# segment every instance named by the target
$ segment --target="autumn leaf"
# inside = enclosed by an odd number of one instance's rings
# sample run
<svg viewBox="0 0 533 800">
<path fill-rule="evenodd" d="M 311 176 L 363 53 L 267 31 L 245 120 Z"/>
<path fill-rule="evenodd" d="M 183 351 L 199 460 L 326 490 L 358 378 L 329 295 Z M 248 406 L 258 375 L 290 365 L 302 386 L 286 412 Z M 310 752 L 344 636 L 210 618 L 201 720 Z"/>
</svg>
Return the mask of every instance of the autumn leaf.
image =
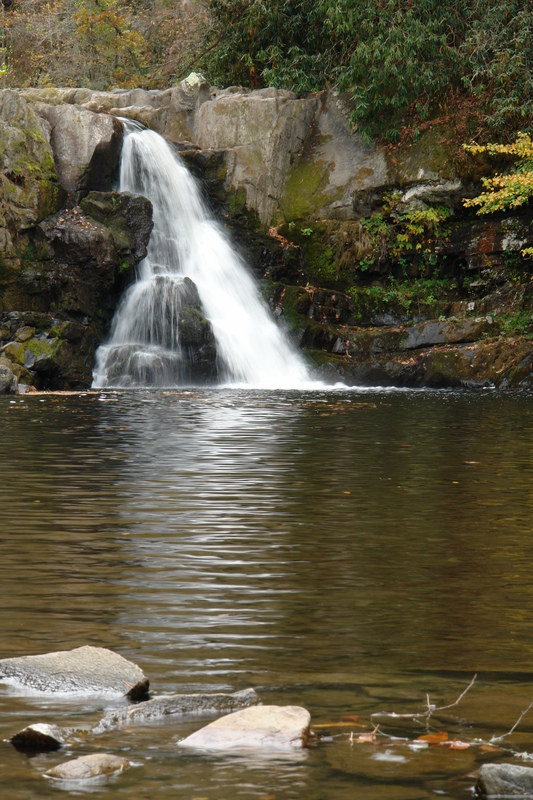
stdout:
<svg viewBox="0 0 533 800">
<path fill-rule="evenodd" d="M 470 748 L 470 744 L 456 739 L 452 740 L 454 741 L 449 741 L 441 742 L 441 746 L 445 747 L 449 749 L 460 750 L 464 750 Z"/>
<path fill-rule="evenodd" d="M 439 732 L 423 735 L 417 738 L 416 742 L 417 741 L 427 742 L 429 744 L 440 744 L 449 740 L 448 732 L 442 731 Z"/>
</svg>

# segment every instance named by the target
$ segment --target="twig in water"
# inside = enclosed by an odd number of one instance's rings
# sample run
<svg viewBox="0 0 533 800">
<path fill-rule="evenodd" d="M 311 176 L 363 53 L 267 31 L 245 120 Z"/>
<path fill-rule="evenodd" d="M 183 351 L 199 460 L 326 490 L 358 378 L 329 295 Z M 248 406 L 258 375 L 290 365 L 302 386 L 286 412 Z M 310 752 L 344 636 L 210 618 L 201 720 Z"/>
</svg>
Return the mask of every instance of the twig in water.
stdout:
<svg viewBox="0 0 533 800">
<path fill-rule="evenodd" d="M 374 725 L 374 717 L 389 719 L 408 719 L 413 720 L 424 719 L 428 720 L 435 713 L 452 708 L 458 705 L 461 700 L 472 687 L 478 675 L 475 674 L 467 687 L 460 695 L 454 703 L 441 707 L 437 707 L 430 703 L 429 693 L 426 698 L 427 706 L 427 710 L 423 712 L 413 713 L 399 714 L 395 712 L 376 712 L 371 715 L 371 720 Z"/>
<path fill-rule="evenodd" d="M 495 736 L 490 739 L 491 743 L 503 740 L 503 739 L 512 734 L 519 724 L 523 718 L 533 706 L 533 700 L 529 705 L 521 714 L 518 719 L 512 727 L 508 732 L 500 736 Z"/>
</svg>

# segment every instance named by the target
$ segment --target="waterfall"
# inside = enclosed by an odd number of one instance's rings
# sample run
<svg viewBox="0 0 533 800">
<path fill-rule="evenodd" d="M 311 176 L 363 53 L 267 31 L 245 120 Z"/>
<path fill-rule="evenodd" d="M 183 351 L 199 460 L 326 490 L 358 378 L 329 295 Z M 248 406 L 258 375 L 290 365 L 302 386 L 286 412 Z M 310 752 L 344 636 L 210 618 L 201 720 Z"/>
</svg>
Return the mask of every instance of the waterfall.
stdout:
<svg viewBox="0 0 533 800">
<path fill-rule="evenodd" d="M 167 142 L 154 132 L 129 125 L 123 148 L 119 190 L 143 195 L 152 201 L 154 224 L 146 257 L 139 266 L 137 280 L 125 293 L 116 312 L 109 341 L 97 350 L 93 387 L 116 387 L 177 386 L 200 382 L 217 382 L 267 388 L 290 388 L 300 386 L 308 380 L 306 367 L 260 299 L 255 283 L 238 254 L 232 248 L 222 229 L 208 214 L 195 181 Z"/>
</svg>

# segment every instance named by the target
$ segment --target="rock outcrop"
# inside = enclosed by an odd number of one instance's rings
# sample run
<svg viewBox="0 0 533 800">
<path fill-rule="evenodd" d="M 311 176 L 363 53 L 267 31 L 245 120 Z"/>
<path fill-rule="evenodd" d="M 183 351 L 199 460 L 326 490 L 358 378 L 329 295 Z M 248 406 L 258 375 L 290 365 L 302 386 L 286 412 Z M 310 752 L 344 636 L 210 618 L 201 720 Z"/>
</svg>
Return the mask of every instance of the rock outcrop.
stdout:
<svg viewBox="0 0 533 800">
<path fill-rule="evenodd" d="M 91 189 L 106 191 L 111 189 L 118 170 L 123 136 L 123 124 L 114 116 L 103 114 L 96 114 L 86 109 L 71 105 L 51 106 L 38 103 L 34 109 L 49 126 L 49 139 L 54 158 L 59 184 L 77 203 Z"/>
</svg>

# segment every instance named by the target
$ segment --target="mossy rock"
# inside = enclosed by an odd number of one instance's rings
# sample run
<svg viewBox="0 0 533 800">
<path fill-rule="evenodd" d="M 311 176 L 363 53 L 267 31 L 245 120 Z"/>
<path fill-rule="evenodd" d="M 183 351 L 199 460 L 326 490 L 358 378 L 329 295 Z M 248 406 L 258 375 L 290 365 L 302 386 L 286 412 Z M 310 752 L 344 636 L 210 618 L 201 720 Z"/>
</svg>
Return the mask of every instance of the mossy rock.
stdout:
<svg viewBox="0 0 533 800">
<path fill-rule="evenodd" d="M 0 161 L 3 166 L 3 179 L 0 185 L 0 206 L 3 212 L 0 221 L 0 248 L 5 252 L 10 252 L 13 241 L 21 231 L 27 230 L 50 214 L 56 211 L 59 205 L 59 188 L 52 153 L 36 115 L 19 93 L 9 90 L 5 90 L 0 93 Z"/>
</svg>

